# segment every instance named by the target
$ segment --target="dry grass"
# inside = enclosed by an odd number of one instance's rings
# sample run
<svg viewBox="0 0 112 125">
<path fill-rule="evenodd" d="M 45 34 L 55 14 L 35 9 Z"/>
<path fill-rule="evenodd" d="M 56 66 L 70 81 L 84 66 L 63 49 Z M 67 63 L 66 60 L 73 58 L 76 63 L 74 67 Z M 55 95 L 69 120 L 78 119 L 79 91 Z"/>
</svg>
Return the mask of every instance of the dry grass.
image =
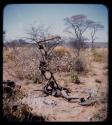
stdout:
<svg viewBox="0 0 112 125">
<path fill-rule="evenodd" d="M 105 49 L 99 48 L 101 49 L 96 49 L 92 50 L 93 54 L 93 60 L 97 62 L 103 62 L 107 61 L 108 57 L 108 54 L 107 49 Z"/>
<path fill-rule="evenodd" d="M 7 50 L 3 50 L 3 62 L 5 62 L 14 61 L 15 59 L 15 57 L 12 49 L 10 48 Z"/>
<path fill-rule="evenodd" d="M 16 77 L 22 80 L 23 79 L 27 79 L 31 80 L 31 78 L 34 82 L 39 81 L 41 81 L 41 78 L 39 74 L 40 74 L 38 69 L 39 61 L 38 51 L 36 51 L 32 48 L 24 47 L 21 48 L 20 47 L 16 48 L 16 50 L 12 50 L 14 49 L 10 48 L 6 51 L 5 51 L 3 56 L 5 63 L 9 63 L 10 67 L 14 72 L 15 73 L 15 77 Z M 11 75 L 11 72 L 10 73 Z"/>
<path fill-rule="evenodd" d="M 91 69 L 91 63 L 92 63 L 91 59 L 92 61 L 91 56 L 91 52 L 90 54 L 88 50 L 81 50 L 80 53 L 81 54 L 77 57 L 73 56 L 72 61 L 71 69 L 75 70 L 73 71 L 78 73 L 81 74 L 79 73 L 84 73 L 84 74 L 90 71 Z"/>
<path fill-rule="evenodd" d="M 71 82 L 74 83 L 79 84 L 80 82 L 77 72 L 76 74 L 72 69 L 70 73 Z"/>
<path fill-rule="evenodd" d="M 105 112 L 107 112 L 107 108 L 108 107 L 104 106 L 98 110 L 93 116 L 90 120 L 93 121 L 105 121 L 107 118 L 107 116 Z"/>
<path fill-rule="evenodd" d="M 66 72 L 70 72 L 71 69 L 78 73 L 86 73 L 90 71 L 91 69 L 91 65 L 92 61 L 101 62 L 105 62 L 106 59 L 107 61 L 107 50 L 105 49 L 95 49 L 93 52 L 93 56 L 91 52 L 91 51 L 87 49 L 85 50 L 81 50 L 80 54 L 78 58 L 75 57 L 75 53 L 72 50 L 72 49 L 61 46 L 59 46 L 54 49 L 55 54 L 57 57 L 58 58 L 54 58 L 53 61 L 51 61 L 50 65 L 52 70 L 56 72 L 59 71 Z M 5 63 L 11 63 L 10 68 L 14 70 L 15 74 L 16 77 L 22 80 L 23 79 L 27 79 L 32 80 L 35 82 L 41 83 L 42 81 L 42 79 L 40 77 L 40 73 L 38 68 L 39 66 L 39 62 L 40 56 L 38 51 L 35 47 L 35 51 L 33 47 L 19 47 L 14 50 L 10 48 L 9 49 L 4 51 L 3 59 Z"/>
<path fill-rule="evenodd" d="M 21 87 L 16 85 L 15 88 L 12 88 L 12 92 L 11 95 L 9 96 L 10 93 L 7 92 L 7 94 L 4 90 L 3 95 L 3 118 L 7 121 L 26 121 L 24 122 L 28 121 L 26 122 L 37 121 L 44 121 L 44 118 L 41 116 L 35 116 L 31 114 L 31 109 L 27 104 L 23 104 L 21 100 L 25 97 L 27 96 L 25 92 L 24 94 L 24 91 L 20 88 Z M 5 86 L 4 87 L 5 89 Z"/>
<path fill-rule="evenodd" d="M 90 49 L 81 50 L 78 60 L 79 62 L 79 67 L 82 67 L 83 70 L 77 71 L 77 65 L 75 65 L 77 61 L 75 54 L 72 49 L 67 48 L 63 47 L 56 47 L 54 51 L 57 56 L 57 58 L 53 58 L 50 65 L 56 72 L 54 75 L 58 83 L 59 84 L 63 86 L 71 89 L 72 91 L 71 95 L 74 94 L 79 94 L 80 96 L 84 96 L 83 90 L 84 91 L 90 89 L 97 88 L 97 85 L 100 85 L 103 93 L 102 98 L 107 95 L 106 94 L 107 81 L 107 73 L 105 74 L 103 73 L 107 72 L 108 68 L 107 62 L 108 58 L 108 50 L 106 49 L 96 49 L 96 55 L 93 55 L 93 54 Z M 34 89 L 40 89 L 41 85 L 37 84 L 26 84 L 26 80 L 29 83 L 43 83 L 41 77 L 38 67 L 39 66 L 39 62 L 40 56 L 37 50 L 36 50 L 32 47 L 19 47 L 21 48 L 16 48 L 16 51 L 10 48 L 7 50 L 5 50 L 3 54 L 4 58 L 4 62 L 3 64 L 5 73 L 2 75 L 4 75 L 6 79 L 8 75 L 14 74 L 14 78 L 19 78 L 20 81 L 24 81 L 24 86 L 21 87 L 31 91 Z M 45 110 L 42 109 L 43 112 L 40 111 L 42 114 L 42 116 L 49 116 L 49 120 L 51 120 L 52 116 L 48 114 L 52 114 L 53 114 L 56 121 L 63 120 L 63 119 L 80 121 L 85 120 L 85 122 L 90 115 L 88 114 L 94 112 L 96 113 L 92 116 L 92 121 L 101 121 L 105 119 L 105 116 L 100 114 L 100 111 L 102 112 L 102 110 L 98 110 L 98 107 L 102 107 L 102 105 L 107 102 L 100 102 L 98 106 L 98 104 L 88 107 L 81 107 L 76 105 L 78 104 L 74 103 L 69 103 L 60 98 L 56 98 L 56 102 L 57 100 L 58 104 L 55 108 L 51 108 L 51 107 L 47 108 L 49 106 L 44 106 Z M 24 117 L 23 108 L 26 110 L 23 104 L 19 110 L 13 114 L 12 109 L 8 102 L 8 98 L 7 100 L 5 100 L 7 113 L 9 112 L 15 116 L 16 116 L 20 119 Z M 82 84 L 73 84 L 76 83 L 77 79 L 79 79 L 80 80 Z M 38 109 L 33 108 L 35 109 L 34 110 L 37 116 L 38 116 Z M 40 93 L 36 91 L 36 92 L 35 96 L 39 96 L 40 98 Z M 100 81 L 101 79 L 101 82 L 95 81 L 97 79 L 97 75 Z M 105 111 L 101 114 L 106 114 L 106 111 Z M 8 71 L 10 74 L 5 75 Z M 15 95 L 16 97 L 17 93 L 19 96 L 18 91 Z M 76 112 L 81 111 L 79 114 Z M 106 110 L 104 106 L 103 110 Z M 46 109 L 47 109 L 48 113 L 47 115 Z M 100 93 L 101 90 L 97 91 Z M 49 98 L 51 97 L 45 97 L 47 98 L 45 99 Z M 36 105 L 38 108 L 38 103 Z M 92 74 L 96 74 L 96 75 L 92 75 Z M 62 107 L 60 106 L 62 103 Z M 28 109 L 27 105 L 26 108 Z"/>
<path fill-rule="evenodd" d="M 57 56 L 61 57 L 67 54 L 70 54 L 70 50 L 71 52 L 70 48 L 68 48 L 61 46 L 59 46 L 55 48 L 54 51 Z"/>
<path fill-rule="evenodd" d="M 21 104 L 21 99 L 25 97 L 23 96 L 26 96 L 22 90 L 21 90 L 20 86 L 15 86 L 14 88 L 10 87 L 11 91 L 7 92 L 9 91 L 5 91 L 5 88 L 9 87 L 5 85 L 3 87 L 4 92 L 3 93 L 3 118 L 4 116 L 7 120 L 11 121 L 9 120 L 22 120 L 24 119 L 26 114 L 24 113 L 29 112 L 29 107 L 26 105 Z"/>
</svg>

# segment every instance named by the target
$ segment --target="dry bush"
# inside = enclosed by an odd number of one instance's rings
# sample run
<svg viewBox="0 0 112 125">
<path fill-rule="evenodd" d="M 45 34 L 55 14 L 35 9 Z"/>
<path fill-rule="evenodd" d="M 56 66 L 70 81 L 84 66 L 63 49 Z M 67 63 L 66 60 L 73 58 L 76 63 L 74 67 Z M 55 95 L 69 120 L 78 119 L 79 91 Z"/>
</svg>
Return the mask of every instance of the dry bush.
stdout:
<svg viewBox="0 0 112 125">
<path fill-rule="evenodd" d="M 80 54 L 78 58 L 77 58 L 75 49 L 71 50 L 73 49 L 63 47 L 59 47 L 58 49 L 58 46 L 56 50 L 55 50 L 57 54 L 57 58 L 56 58 L 52 61 L 51 66 L 55 69 L 53 70 L 64 72 L 71 72 L 69 71 L 73 70 L 78 73 L 85 73 L 89 71 L 91 66 L 91 53 L 88 52 L 91 50 L 85 49 L 87 50 L 82 49 L 80 52 Z"/>
<path fill-rule="evenodd" d="M 91 65 L 91 59 L 89 53 L 88 55 L 88 51 L 81 51 L 79 57 L 75 58 L 77 57 L 73 57 L 72 61 L 71 70 L 72 68 L 75 72 L 80 73 L 85 73 L 89 72 Z"/>
<path fill-rule="evenodd" d="M 14 52 L 13 54 L 13 49 L 11 48 L 7 49 L 8 50 L 4 49 L 3 52 L 3 62 L 5 62 L 14 61 L 15 59 Z"/>
<path fill-rule="evenodd" d="M 17 75 L 17 77 L 24 79 L 24 78 L 27 79 L 33 80 L 35 83 L 36 76 L 38 79 L 41 78 L 40 75 L 39 68 L 38 70 L 39 64 L 39 58 L 36 56 L 38 56 L 36 52 L 36 50 L 35 52 L 33 47 L 31 48 L 21 48 L 21 51 L 23 52 L 19 52 L 19 53 L 15 61 L 16 61 L 16 66 L 17 66 L 15 71 Z"/>
<path fill-rule="evenodd" d="M 50 67 L 52 70 L 52 71 L 56 72 L 60 71 L 58 72 L 69 72 L 70 70 L 71 61 L 71 57 L 67 55 L 63 56 L 60 60 L 60 57 L 58 57 L 54 59 L 50 62 Z"/>
<path fill-rule="evenodd" d="M 95 113 L 94 114 L 92 118 L 91 117 L 90 121 L 105 121 L 107 117 L 107 108 L 108 107 L 104 106 L 100 109 L 97 109 L 99 110 Z"/>
<path fill-rule="evenodd" d="M 41 76 L 42 78 L 40 71 L 39 70 L 36 72 L 32 72 L 31 74 L 27 74 L 25 77 L 26 79 L 31 80 L 35 83 L 42 83 L 42 79 Z"/>
<path fill-rule="evenodd" d="M 70 49 L 68 48 L 66 48 L 62 46 L 59 46 L 54 49 L 55 54 L 59 57 L 61 57 L 65 55 L 70 53 Z"/>
<path fill-rule="evenodd" d="M 77 59 L 75 62 L 74 67 L 76 72 L 77 70 L 78 73 L 86 71 L 85 70 L 85 66 L 84 61 L 81 60 L 83 59 Z"/>
<path fill-rule="evenodd" d="M 21 100 L 22 99 L 26 96 L 28 95 L 25 93 L 26 92 L 22 90 L 21 86 L 19 86 L 15 84 L 16 85 L 12 87 L 7 85 L 9 84 L 7 83 L 9 82 L 7 82 L 3 84 L 3 117 L 6 122 L 6 120 L 11 121 L 44 121 L 44 118 L 41 116 L 35 116 L 31 114 L 31 109 L 27 104 L 23 104 Z M 7 87 L 8 87 L 12 90 L 9 92 L 10 91 L 5 91 Z M 11 91 L 11 95 L 10 93 Z"/>
<path fill-rule="evenodd" d="M 16 86 L 14 87 L 8 86 L 8 84 L 6 83 L 4 84 L 3 85 L 3 117 L 8 120 L 20 120 L 24 119 L 25 115 L 22 109 L 23 105 L 24 106 L 24 110 L 28 111 L 29 108 L 26 106 L 21 104 L 21 99 L 24 98 L 25 95 L 23 91 L 21 91 L 21 86 L 14 85 Z M 10 89 L 7 89 L 8 88 Z"/>
<path fill-rule="evenodd" d="M 7 56 L 4 56 L 4 59 L 7 60 L 8 66 L 9 64 L 12 71 L 13 69 L 13 71 L 15 75 L 14 77 L 21 79 L 29 79 L 34 81 L 35 82 L 41 82 L 41 79 L 39 69 L 38 70 L 39 64 L 39 53 L 36 47 L 35 48 L 31 47 L 19 47 L 15 48 L 15 50 L 12 49 L 9 55 L 14 56 L 13 60 L 10 61 L 13 63 L 9 63 L 9 59 L 7 59 Z M 5 51 L 4 54 L 6 53 Z M 11 71 L 10 73 L 11 76 Z"/>
<path fill-rule="evenodd" d="M 13 121 L 17 122 L 20 121 L 18 122 L 22 121 L 21 122 L 25 121 L 26 122 L 30 122 L 34 121 L 39 122 L 45 121 L 45 118 L 42 116 L 36 116 L 31 113 L 31 109 L 27 106 L 29 105 L 24 104 L 17 102 L 19 103 L 15 103 L 17 104 L 13 106 L 11 104 L 10 106 L 10 102 L 8 105 L 4 107 L 4 112 L 3 119 L 6 121 Z"/>
<path fill-rule="evenodd" d="M 97 62 L 106 62 L 108 58 L 108 54 L 107 49 L 103 48 L 105 49 L 101 48 L 95 49 L 95 47 L 92 51 L 93 55 L 93 60 Z"/>
<path fill-rule="evenodd" d="M 61 46 L 59 46 L 55 48 L 53 52 L 55 56 L 54 59 L 53 57 L 50 63 L 50 65 L 51 69 L 55 72 L 57 71 L 61 72 L 59 71 L 64 72 L 69 72 L 70 71 L 71 57 L 71 52 L 70 48 L 68 48 Z"/>
<path fill-rule="evenodd" d="M 77 73 L 76 73 L 72 70 L 71 69 L 70 74 L 71 82 L 78 84 L 80 83 L 80 80 Z"/>
</svg>

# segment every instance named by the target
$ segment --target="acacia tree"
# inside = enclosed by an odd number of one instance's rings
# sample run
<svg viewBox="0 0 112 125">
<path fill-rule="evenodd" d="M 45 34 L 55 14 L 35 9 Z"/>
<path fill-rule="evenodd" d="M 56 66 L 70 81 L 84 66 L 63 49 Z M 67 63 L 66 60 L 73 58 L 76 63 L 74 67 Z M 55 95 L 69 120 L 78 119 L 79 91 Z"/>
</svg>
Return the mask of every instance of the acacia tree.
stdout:
<svg viewBox="0 0 112 125">
<path fill-rule="evenodd" d="M 97 30 L 102 28 L 104 27 L 100 24 L 96 23 L 93 21 L 87 18 L 88 17 L 82 14 L 78 15 L 75 15 L 69 18 L 68 17 L 64 19 L 65 21 L 65 25 L 67 25 L 66 30 L 65 28 L 65 32 L 66 32 L 72 35 L 72 41 L 74 38 L 74 44 L 77 51 L 77 56 L 79 56 L 80 50 L 83 46 L 84 47 L 85 44 L 84 43 L 87 38 L 85 39 L 84 33 L 85 33 L 90 27 L 92 31 L 91 32 L 92 44 L 95 40 L 95 34 Z"/>
<path fill-rule="evenodd" d="M 91 36 L 92 48 L 93 50 L 94 46 L 94 43 L 96 39 L 96 32 L 99 30 L 101 30 L 105 27 L 103 25 L 99 23 L 94 22 L 92 23 L 91 23 L 90 27 L 91 31 L 90 36 Z"/>
<path fill-rule="evenodd" d="M 88 19 L 87 20 L 87 16 L 83 15 L 77 15 L 73 16 L 69 18 L 68 17 L 64 19 L 66 23 L 64 24 L 67 25 L 67 29 L 66 27 L 65 32 L 66 32 L 72 35 L 73 38 L 71 39 L 74 39 L 74 44 L 78 45 L 76 47 L 77 51 L 77 55 L 79 55 L 79 54 L 81 47 L 83 47 L 85 39 L 84 34 L 86 31 L 90 26 L 90 25 L 94 22 Z"/>
<path fill-rule="evenodd" d="M 73 38 L 71 39 L 74 39 L 74 42 L 78 43 L 76 47 L 78 51 L 78 55 L 79 54 L 80 48 L 84 46 L 81 45 L 85 45 L 81 43 L 84 43 L 85 39 L 84 34 L 89 28 L 91 30 L 90 33 L 92 45 L 92 49 L 94 45 L 93 46 L 95 39 L 96 41 L 96 32 L 99 30 L 103 29 L 104 27 L 103 25 L 87 18 L 88 17 L 82 14 L 80 15 L 75 15 L 69 18 L 68 17 L 64 19 L 66 23 L 64 24 L 68 26 L 67 27 L 65 30 L 67 33 L 71 34 Z"/>
</svg>

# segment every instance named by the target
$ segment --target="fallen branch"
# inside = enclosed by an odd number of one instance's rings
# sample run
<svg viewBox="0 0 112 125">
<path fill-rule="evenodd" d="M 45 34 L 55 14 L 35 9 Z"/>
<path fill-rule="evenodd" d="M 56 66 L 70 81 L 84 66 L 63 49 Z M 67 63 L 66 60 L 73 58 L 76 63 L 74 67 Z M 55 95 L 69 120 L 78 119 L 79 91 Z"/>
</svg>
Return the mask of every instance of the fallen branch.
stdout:
<svg viewBox="0 0 112 125">
<path fill-rule="evenodd" d="M 96 100 L 87 100 L 83 102 L 79 102 L 80 105 L 83 106 L 88 106 L 93 104 L 97 102 Z"/>
</svg>

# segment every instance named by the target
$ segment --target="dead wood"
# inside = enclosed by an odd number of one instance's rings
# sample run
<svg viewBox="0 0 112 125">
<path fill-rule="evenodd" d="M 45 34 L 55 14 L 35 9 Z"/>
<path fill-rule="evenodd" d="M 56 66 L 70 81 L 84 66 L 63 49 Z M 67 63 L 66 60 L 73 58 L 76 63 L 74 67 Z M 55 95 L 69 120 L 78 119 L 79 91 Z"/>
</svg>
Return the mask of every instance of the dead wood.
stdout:
<svg viewBox="0 0 112 125">
<path fill-rule="evenodd" d="M 73 99 L 81 99 L 77 97 L 72 97 L 68 95 L 68 93 L 64 90 L 61 91 L 61 96 L 68 100 L 69 101 Z"/>
<path fill-rule="evenodd" d="M 80 102 L 78 103 L 82 106 L 88 106 L 93 104 L 96 103 L 96 100 L 87 100 L 83 102 Z"/>
<path fill-rule="evenodd" d="M 75 100 L 78 99 L 79 104 L 82 105 L 88 105 L 92 103 L 93 101 L 88 102 L 88 99 L 87 101 L 83 98 L 75 97 L 71 96 L 70 97 L 68 93 L 70 93 L 70 90 L 66 88 L 62 87 L 57 83 L 52 71 L 51 70 L 49 67 L 49 63 L 52 58 L 50 54 L 51 54 L 53 50 L 59 43 L 60 42 L 56 42 L 49 47 L 46 45 L 46 41 L 48 43 L 54 40 L 54 41 L 58 41 L 62 38 L 58 36 L 56 36 L 54 37 L 38 41 L 36 40 L 32 40 L 37 43 L 37 46 L 40 51 L 41 57 L 39 68 L 40 72 L 41 70 L 42 77 L 46 78 L 44 79 L 47 80 L 47 83 L 45 83 L 42 89 L 43 90 L 33 90 L 36 91 L 41 91 L 45 94 L 47 95 L 51 95 L 57 97 L 62 97 L 70 102 L 75 99 Z M 46 73 L 47 72 L 49 72 L 50 76 L 51 77 L 47 78 Z"/>
<path fill-rule="evenodd" d="M 59 36 L 55 36 L 57 37 L 53 37 L 48 39 L 38 41 L 37 43 L 41 43 L 52 40 L 57 39 L 57 40 L 62 38 Z"/>
</svg>

